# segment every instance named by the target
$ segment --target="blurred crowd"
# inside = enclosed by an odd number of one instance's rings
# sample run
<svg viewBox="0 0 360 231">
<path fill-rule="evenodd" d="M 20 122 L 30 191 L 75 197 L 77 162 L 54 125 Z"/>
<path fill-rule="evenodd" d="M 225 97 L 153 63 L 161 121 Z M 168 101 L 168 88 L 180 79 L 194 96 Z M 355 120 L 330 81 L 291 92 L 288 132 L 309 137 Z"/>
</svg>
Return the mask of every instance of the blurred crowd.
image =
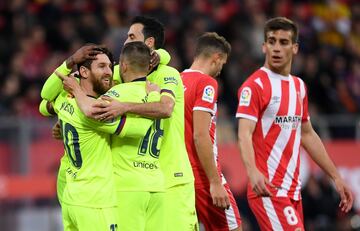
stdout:
<svg viewBox="0 0 360 231">
<path fill-rule="evenodd" d="M 237 102 L 237 90 L 246 77 L 263 64 L 264 58 L 261 49 L 263 38 L 263 27 L 266 20 L 274 16 L 285 16 L 295 21 L 300 27 L 299 41 L 300 49 L 293 65 L 293 74 L 300 76 L 307 84 L 309 91 L 309 103 L 311 114 L 360 114 L 360 1 L 355 0 L 231 0 L 64 0 L 2 0 L 0 6 L 0 116 L 4 115 L 37 118 L 41 118 L 38 112 L 41 88 L 46 79 L 59 64 L 85 43 L 89 42 L 107 45 L 113 52 L 116 60 L 127 36 L 127 31 L 132 18 L 137 15 L 146 15 L 156 17 L 166 26 L 166 38 L 165 49 L 173 56 L 170 65 L 181 71 L 190 66 L 194 52 L 195 39 L 205 31 L 215 31 L 227 38 L 232 46 L 232 53 L 221 74 L 220 87 L 220 118 L 234 118 Z M 307 230 L 340 230 L 350 224 L 348 219 L 344 224 L 337 209 L 337 204 L 329 204 L 328 201 L 338 200 L 328 179 L 311 177 L 303 191 Z M 238 200 L 242 214 L 246 216 L 252 213 L 245 211 L 246 201 L 242 195 Z M 229 141 L 234 138 L 224 132 L 220 140 Z M 356 222 L 360 225 L 360 217 Z M 314 203 L 320 206 L 314 208 Z"/>
<path fill-rule="evenodd" d="M 293 66 L 293 73 L 300 76 L 308 85 L 310 96 L 310 109 L 313 114 L 360 113 L 360 2 L 355 0 L 328 0 L 302 1 L 280 0 L 276 1 L 266 0 L 107 0 L 52 0 L 6 0 L 0 2 L 0 78 L 1 84 L 0 115 L 19 115 L 29 117 L 38 117 L 37 107 L 40 100 L 39 92 L 43 83 L 52 71 L 73 52 L 86 42 L 101 43 L 109 46 L 117 58 L 125 40 L 130 21 L 134 16 L 142 14 L 154 16 L 166 25 L 166 48 L 172 56 L 171 65 L 181 71 L 189 66 L 192 61 L 196 36 L 206 31 L 216 31 L 227 38 L 232 43 L 232 54 L 221 75 L 221 87 L 222 91 L 220 101 L 224 102 L 225 115 L 233 116 L 237 101 L 237 89 L 248 75 L 263 64 L 263 55 L 261 51 L 261 45 L 263 41 L 263 25 L 268 18 L 274 16 L 286 16 L 297 22 L 300 27 L 300 51 Z"/>
</svg>

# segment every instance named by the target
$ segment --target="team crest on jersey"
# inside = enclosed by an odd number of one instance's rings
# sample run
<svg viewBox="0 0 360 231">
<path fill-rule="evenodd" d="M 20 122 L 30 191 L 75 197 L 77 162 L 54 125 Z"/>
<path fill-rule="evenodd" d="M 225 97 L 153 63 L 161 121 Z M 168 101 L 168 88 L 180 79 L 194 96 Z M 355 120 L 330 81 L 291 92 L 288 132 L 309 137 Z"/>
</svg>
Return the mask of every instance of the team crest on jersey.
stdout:
<svg viewBox="0 0 360 231">
<path fill-rule="evenodd" d="M 203 101 L 207 101 L 208 102 L 213 103 L 215 95 L 215 91 L 213 87 L 214 86 L 209 85 L 205 87 L 203 92 L 202 99 Z"/>
<path fill-rule="evenodd" d="M 239 106 L 249 106 L 250 104 L 252 92 L 250 88 L 248 87 L 244 87 L 241 92 L 239 102 Z"/>
</svg>

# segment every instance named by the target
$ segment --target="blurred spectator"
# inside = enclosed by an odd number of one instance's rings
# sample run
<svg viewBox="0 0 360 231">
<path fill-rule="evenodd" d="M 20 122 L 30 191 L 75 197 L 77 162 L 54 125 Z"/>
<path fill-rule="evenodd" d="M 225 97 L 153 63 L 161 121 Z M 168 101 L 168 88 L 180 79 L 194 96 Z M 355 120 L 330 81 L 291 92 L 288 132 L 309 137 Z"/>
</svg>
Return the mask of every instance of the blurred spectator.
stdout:
<svg viewBox="0 0 360 231">
<path fill-rule="evenodd" d="M 86 42 L 103 43 L 111 47 L 116 57 L 118 56 L 127 32 L 127 25 L 134 15 L 147 14 L 156 17 L 166 25 L 166 48 L 172 52 L 172 65 L 181 70 L 187 68 L 191 61 L 194 41 L 198 34 L 212 30 L 224 35 L 231 41 L 233 49 L 229 62 L 222 74 L 221 80 L 226 90 L 221 97 L 228 106 L 228 113 L 232 115 L 236 101 L 236 90 L 248 74 L 262 64 L 262 52 L 258 45 L 263 42 L 262 27 L 267 18 L 280 15 L 292 18 L 300 25 L 300 53 L 294 65 L 295 73 L 304 78 L 313 95 L 310 98 L 312 110 L 317 113 L 359 113 L 359 94 L 357 89 L 358 71 L 358 60 L 360 56 L 360 4 L 355 1 L 329 0 L 306 1 L 224 0 L 177 0 L 114 1 L 85 0 L 73 1 L 64 0 L 50 1 L 33 1 L 17 0 L 7 4 L 0 4 L 0 72 L 1 78 L 4 84 L 10 76 L 17 76 L 20 86 L 24 86 L 24 93 L 33 86 L 28 81 L 40 84 L 45 80 L 53 66 L 57 66 L 65 56 Z M 15 100 L 16 94 L 8 97 L 0 101 L 0 108 L 6 108 L 9 102 Z M 0 113 L 9 113 L 9 109 Z"/>
<path fill-rule="evenodd" d="M 322 114 L 360 114 L 360 2 L 353 0 L 321 0 L 311 1 L 289 0 L 274 1 L 264 0 L 128 0 L 124 1 L 110 0 L 57 0 L 53 1 L 43 0 L 14 0 L 0 2 L 0 116 L 16 116 L 39 119 L 38 108 L 41 86 L 54 69 L 71 53 L 87 42 L 103 43 L 111 48 L 117 60 L 127 34 L 128 24 L 135 15 L 144 14 L 156 17 L 166 25 L 166 48 L 172 56 L 170 64 L 180 71 L 188 67 L 192 61 L 196 36 L 206 31 L 215 31 L 227 38 L 231 42 L 232 51 L 227 64 L 221 74 L 219 81 L 220 92 L 219 105 L 219 130 L 221 143 L 234 142 L 236 138 L 236 126 L 233 122 L 237 101 L 237 89 L 248 75 L 263 64 L 263 54 L 260 48 L 264 38 L 263 31 L 264 22 L 270 17 L 279 16 L 289 17 L 299 24 L 299 53 L 295 58 L 294 66 L 295 74 L 304 80 L 309 90 L 309 108 L 311 115 Z M 303 192 L 305 221 L 308 231 L 333 230 L 354 230 L 360 228 L 360 216 L 342 216 L 338 211 L 338 204 L 330 202 L 338 200 L 332 186 L 327 178 L 311 176 Z M 243 219 L 244 230 L 258 230 L 243 194 L 237 198 Z M 9 129 L 0 138 L 9 138 L 14 131 Z M 337 134 L 345 134 L 338 130 Z"/>
</svg>

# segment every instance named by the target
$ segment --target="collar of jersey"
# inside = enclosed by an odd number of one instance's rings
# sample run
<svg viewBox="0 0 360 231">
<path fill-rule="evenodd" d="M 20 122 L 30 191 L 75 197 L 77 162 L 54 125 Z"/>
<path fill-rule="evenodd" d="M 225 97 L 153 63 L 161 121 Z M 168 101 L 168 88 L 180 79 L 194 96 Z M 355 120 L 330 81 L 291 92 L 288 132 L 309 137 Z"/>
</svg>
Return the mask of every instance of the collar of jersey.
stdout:
<svg viewBox="0 0 360 231">
<path fill-rule="evenodd" d="M 91 95 L 87 95 L 87 96 L 92 98 L 97 99 L 97 97 Z"/>
<path fill-rule="evenodd" d="M 130 82 L 144 81 L 146 81 L 146 76 L 142 77 L 140 77 L 133 80 Z"/>
<path fill-rule="evenodd" d="M 282 75 L 278 74 L 263 66 L 262 68 L 261 66 L 261 70 L 265 71 L 268 75 L 269 77 L 279 79 L 286 81 L 290 81 L 289 80 L 291 76 L 290 74 L 287 76 Z"/>
<path fill-rule="evenodd" d="M 202 74 L 204 74 L 202 71 L 190 69 L 186 69 L 182 72 L 198 72 Z"/>
</svg>

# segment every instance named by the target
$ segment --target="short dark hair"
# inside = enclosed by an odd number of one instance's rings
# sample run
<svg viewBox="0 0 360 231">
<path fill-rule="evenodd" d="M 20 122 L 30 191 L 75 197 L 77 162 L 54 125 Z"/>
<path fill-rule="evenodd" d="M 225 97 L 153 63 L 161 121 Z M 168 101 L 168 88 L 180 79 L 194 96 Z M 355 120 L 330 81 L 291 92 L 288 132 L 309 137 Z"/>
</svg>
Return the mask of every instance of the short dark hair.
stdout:
<svg viewBox="0 0 360 231">
<path fill-rule="evenodd" d="M 138 41 L 134 42 L 132 42 L 126 43 L 123 47 L 121 52 L 120 61 L 125 60 L 128 62 L 132 69 L 138 71 L 142 72 L 146 72 L 149 71 L 151 56 L 151 51 L 149 47 L 145 45 L 145 43 Z"/>
<path fill-rule="evenodd" d="M 207 57 L 214 53 L 215 52 L 219 52 L 224 54 L 229 55 L 231 51 L 231 46 L 229 42 L 222 36 L 219 35 L 215 32 L 206 32 L 198 38 L 196 47 L 195 52 L 195 57 L 197 57 L 201 55 L 207 56 Z"/>
<path fill-rule="evenodd" d="M 132 20 L 131 25 L 138 23 L 142 24 L 144 26 L 143 29 L 144 39 L 146 39 L 152 36 L 155 40 L 155 49 L 158 49 L 163 47 L 164 43 L 164 26 L 161 22 L 154 18 L 145 16 L 137 16 Z"/>
<path fill-rule="evenodd" d="M 264 32 L 264 40 L 266 43 L 267 39 L 267 33 L 271 31 L 283 30 L 292 32 L 292 37 L 291 39 L 293 43 L 297 43 L 298 41 L 298 26 L 291 20 L 285 17 L 276 17 L 271 19 L 270 19 L 265 23 Z"/>
<path fill-rule="evenodd" d="M 114 60 L 112 52 L 107 48 L 102 46 L 103 47 L 98 47 L 93 50 L 99 51 L 101 54 L 105 54 L 109 59 L 111 63 L 111 68 L 113 73 L 114 61 Z M 83 62 L 77 64 L 78 71 L 79 69 L 80 71 L 80 67 L 83 66 L 89 69 L 91 69 L 91 65 L 94 60 L 92 59 L 88 59 Z M 97 45 L 95 44 L 85 44 L 88 45 Z M 80 76 L 80 73 L 79 74 Z"/>
</svg>

